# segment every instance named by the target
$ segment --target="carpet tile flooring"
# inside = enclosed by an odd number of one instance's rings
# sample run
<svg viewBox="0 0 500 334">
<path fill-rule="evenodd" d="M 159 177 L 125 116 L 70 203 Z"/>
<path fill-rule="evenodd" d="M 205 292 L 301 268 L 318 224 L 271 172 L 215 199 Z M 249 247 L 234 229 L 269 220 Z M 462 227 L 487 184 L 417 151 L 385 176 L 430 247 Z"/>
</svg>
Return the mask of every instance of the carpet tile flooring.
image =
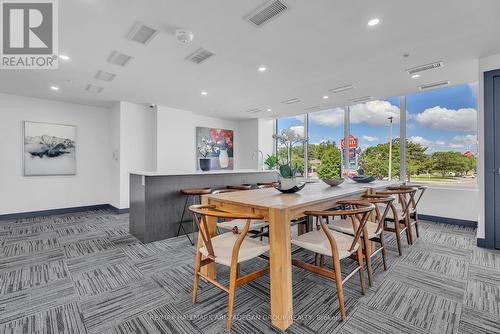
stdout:
<svg viewBox="0 0 500 334">
<path fill-rule="evenodd" d="M 117 215 L 107 211 L 90 211 L 85 213 L 33 218 L 0 222 L 0 334 L 29 333 L 51 334 L 70 333 L 74 334 L 191 333 L 224 333 L 227 307 L 227 295 L 216 287 L 202 282 L 197 304 L 193 305 L 191 298 L 195 250 L 184 237 L 143 244 L 128 233 L 128 215 Z M 349 320 L 340 321 L 335 283 L 298 268 L 293 268 L 294 324 L 284 332 L 289 334 L 336 333 L 413 333 L 417 334 L 440 333 L 500 333 L 500 252 L 476 248 L 475 229 L 421 221 L 421 237 L 410 247 L 403 238 L 403 256 L 398 256 L 394 235 L 386 234 L 389 270 L 384 272 L 380 255 L 373 259 L 374 283 L 362 296 L 357 274 L 345 284 L 345 303 Z M 236 295 L 233 334 L 282 333 L 270 324 L 269 277 L 265 276 L 238 289 Z M 266 264 L 262 258 L 243 263 L 241 271 L 249 272 Z M 218 278 L 227 284 L 229 274 L 227 268 L 219 267 Z M 355 265 L 349 258 L 342 262 L 344 276 Z M 311 262 L 314 255 L 301 251 L 294 256 Z"/>
</svg>

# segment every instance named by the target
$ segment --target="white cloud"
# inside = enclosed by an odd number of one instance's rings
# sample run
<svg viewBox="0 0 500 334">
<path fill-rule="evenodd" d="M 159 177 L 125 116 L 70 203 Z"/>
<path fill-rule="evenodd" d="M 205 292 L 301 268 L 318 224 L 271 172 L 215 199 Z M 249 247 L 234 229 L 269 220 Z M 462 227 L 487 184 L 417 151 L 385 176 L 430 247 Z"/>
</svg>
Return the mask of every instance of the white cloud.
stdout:
<svg viewBox="0 0 500 334">
<path fill-rule="evenodd" d="M 413 136 L 409 138 L 410 141 L 414 143 L 419 144 L 425 147 L 428 147 L 432 145 L 433 143 L 433 142 L 420 136 Z"/>
<path fill-rule="evenodd" d="M 298 136 L 304 137 L 304 126 L 293 126 L 291 127 L 290 128 L 291 132 L 292 131 Z"/>
<path fill-rule="evenodd" d="M 379 138 L 374 136 L 369 136 L 365 135 L 362 137 L 365 141 L 370 142 L 374 142 L 379 141 Z"/>
<path fill-rule="evenodd" d="M 398 123 L 400 118 L 400 111 L 399 107 L 393 105 L 387 101 L 376 100 L 365 103 L 355 105 L 351 107 L 351 123 L 355 124 L 360 123 L 366 123 L 370 125 L 377 126 L 381 126 L 389 124 L 388 117 L 393 116 L 393 123 Z"/>
<path fill-rule="evenodd" d="M 376 100 L 351 106 L 351 123 L 353 124 L 366 123 L 370 125 L 378 126 L 387 125 L 389 122 L 388 117 L 392 116 L 394 119 L 394 123 L 398 123 L 400 118 L 400 109 L 387 101 Z M 310 121 L 316 124 L 332 127 L 337 127 L 342 125 L 344 121 L 344 108 L 335 108 L 312 113 L 309 113 Z"/>
<path fill-rule="evenodd" d="M 337 127 L 342 125 L 344 120 L 344 109 L 340 108 L 333 108 L 335 109 L 330 109 L 312 113 L 309 114 L 309 120 L 315 124 L 327 126 L 332 127 Z"/>
<path fill-rule="evenodd" d="M 444 108 L 437 106 L 432 108 L 427 109 L 421 113 L 417 114 L 415 118 L 419 124 L 425 127 L 452 130 L 456 130 L 477 131 L 477 111 L 472 108 L 465 108 L 456 110 Z"/>
</svg>

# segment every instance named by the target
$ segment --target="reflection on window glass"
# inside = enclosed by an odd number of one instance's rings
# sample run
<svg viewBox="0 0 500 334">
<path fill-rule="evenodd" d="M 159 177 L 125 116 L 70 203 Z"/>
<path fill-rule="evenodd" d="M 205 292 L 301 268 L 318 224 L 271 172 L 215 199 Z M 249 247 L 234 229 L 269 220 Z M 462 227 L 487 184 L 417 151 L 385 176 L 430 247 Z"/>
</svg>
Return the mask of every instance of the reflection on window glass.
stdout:
<svg viewBox="0 0 500 334">
<path fill-rule="evenodd" d="M 277 144 L 276 150 L 279 164 L 287 164 L 289 161 L 289 156 L 291 156 L 291 167 L 295 169 L 297 173 L 297 176 L 304 176 L 304 146 L 302 143 L 295 145 L 289 153 L 286 148 L 278 143 Z M 305 137 L 304 121 L 305 115 L 298 115 L 300 116 L 277 118 L 277 133 L 289 132 L 301 137 Z"/>
<path fill-rule="evenodd" d="M 341 177 L 341 158 L 340 145 L 344 135 L 344 108 L 336 108 L 312 113 L 308 114 L 308 176 L 312 178 L 333 179 Z"/>
<path fill-rule="evenodd" d="M 477 139 L 477 84 L 464 84 L 413 94 L 406 96 L 407 112 L 407 139 L 408 143 L 407 176 L 411 181 L 422 182 L 438 186 L 477 187 L 476 157 L 478 152 Z"/>
<path fill-rule="evenodd" d="M 384 100 L 377 100 L 350 106 L 349 175 L 362 175 L 375 176 L 381 179 L 399 179 L 400 165 L 399 129 L 400 115 L 400 104 L 399 97 L 395 97 Z"/>
</svg>

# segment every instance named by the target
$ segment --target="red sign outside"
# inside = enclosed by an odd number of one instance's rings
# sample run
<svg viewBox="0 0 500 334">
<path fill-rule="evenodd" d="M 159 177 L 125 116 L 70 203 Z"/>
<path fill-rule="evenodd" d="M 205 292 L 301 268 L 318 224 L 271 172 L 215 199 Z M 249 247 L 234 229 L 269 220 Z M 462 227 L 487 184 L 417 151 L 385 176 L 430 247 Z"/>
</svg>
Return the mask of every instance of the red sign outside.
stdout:
<svg viewBox="0 0 500 334">
<path fill-rule="evenodd" d="M 355 136 L 350 135 L 349 140 L 349 148 L 357 148 L 358 146 L 358 138 L 354 137 Z M 344 149 L 345 147 L 345 140 L 343 137 L 341 140 L 341 148 Z"/>
</svg>

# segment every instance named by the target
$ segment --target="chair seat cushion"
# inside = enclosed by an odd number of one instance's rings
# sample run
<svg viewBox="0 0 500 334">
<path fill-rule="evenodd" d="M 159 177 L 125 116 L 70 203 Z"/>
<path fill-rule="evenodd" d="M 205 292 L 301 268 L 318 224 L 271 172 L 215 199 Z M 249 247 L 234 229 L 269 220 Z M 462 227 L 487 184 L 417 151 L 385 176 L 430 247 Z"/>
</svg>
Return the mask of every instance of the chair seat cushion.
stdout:
<svg viewBox="0 0 500 334">
<path fill-rule="evenodd" d="M 215 236 L 211 240 L 215 256 L 215 262 L 227 266 L 231 266 L 231 261 L 233 248 L 237 240 L 241 235 L 230 232 Z M 239 251 L 238 262 L 239 263 L 255 258 L 269 251 L 269 246 L 267 243 L 252 239 L 246 238 L 242 243 Z M 199 249 L 204 256 L 208 256 L 208 252 L 205 246 Z"/>
<path fill-rule="evenodd" d="M 311 251 L 317 253 L 329 256 L 332 256 L 332 250 L 326 234 L 323 230 L 315 230 L 296 237 L 292 239 L 292 243 L 295 245 Z M 337 246 L 339 258 L 342 259 L 350 256 L 358 248 L 358 244 L 356 244 L 352 252 L 348 252 L 354 238 L 351 236 L 335 231 L 330 230 L 327 232 L 334 237 Z"/>
<path fill-rule="evenodd" d="M 217 226 L 223 229 L 231 230 L 236 226 L 240 232 L 245 228 L 247 220 L 245 219 L 236 219 L 227 221 L 217 223 Z M 268 225 L 268 223 L 262 220 L 252 220 L 250 224 L 250 226 L 249 230 L 259 230 L 264 227 Z"/>
<path fill-rule="evenodd" d="M 352 224 L 353 223 L 349 220 L 341 219 L 343 220 L 334 220 L 329 226 L 330 229 L 340 232 L 352 235 L 354 236 L 355 233 Z M 377 231 L 378 224 L 377 224 L 373 222 L 369 221 L 366 223 L 366 227 L 368 232 L 368 238 L 371 239 L 376 237 L 381 233 L 376 233 Z"/>
</svg>

